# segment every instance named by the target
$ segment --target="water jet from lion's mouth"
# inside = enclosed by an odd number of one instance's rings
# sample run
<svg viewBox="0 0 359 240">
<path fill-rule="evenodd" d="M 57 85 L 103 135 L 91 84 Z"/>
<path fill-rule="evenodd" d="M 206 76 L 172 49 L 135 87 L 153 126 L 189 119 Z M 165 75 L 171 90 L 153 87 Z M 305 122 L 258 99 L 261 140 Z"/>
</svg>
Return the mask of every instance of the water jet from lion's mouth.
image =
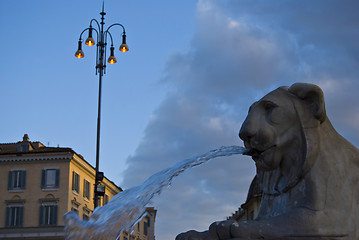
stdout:
<svg viewBox="0 0 359 240">
<path fill-rule="evenodd" d="M 261 151 L 254 148 L 246 148 L 244 152 L 243 151 L 243 155 L 253 156 L 257 156 L 261 155 L 264 151 Z"/>
<path fill-rule="evenodd" d="M 210 160 L 215 158 L 240 154 L 248 155 L 250 149 L 238 146 L 228 146 L 213 150 L 201 155 L 186 159 L 175 164 L 171 167 L 158 172 L 151 176 L 141 184 L 132 188 L 123 191 L 118 194 L 105 206 L 96 208 L 88 221 L 82 221 L 75 212 L 69 212 L 64 215 L 65 227 L 67 234 L 66 240 L 77 240 L 112 239 L 116 239 L 123 230 L 128 230 L 132 229 L 136 222 L 144 216 L 146 205 L 149 204 L 154 195 L 159 194 L 164 187 L 170 186 L 172 179 L 188 169 L 200 165 Z"/>
</svg>

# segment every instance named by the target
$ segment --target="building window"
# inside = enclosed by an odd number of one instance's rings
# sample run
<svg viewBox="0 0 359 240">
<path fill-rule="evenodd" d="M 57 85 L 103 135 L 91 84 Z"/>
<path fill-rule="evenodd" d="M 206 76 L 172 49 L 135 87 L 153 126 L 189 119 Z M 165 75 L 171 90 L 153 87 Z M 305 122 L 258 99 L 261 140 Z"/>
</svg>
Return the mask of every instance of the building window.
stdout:
<svg viewBox="0 0 359 240">
<path fill-rule="evenodd" d="M 52 226 L 57 225 L 58 206 L 56 205 L 50 204 L 52 205 L 41 205 L 40 208 L 40 217 L 39 222 L 40 226 Z"/>
<path fill-rule="evenodd" d="M 79 213 L 78 206 L 79 208 L 79 206 L 75 204 L 72 204 L 71 211 L 75 212 L 78 216 Z"/>
<path fill-rule="evenodd" d="M 88 208 L 84 207 L 83 210 L 83 220 L 86 221 L 90 219 L 90 210 Z"/>
<path fill-rule="evenodd" d="M 86 180 L 84 180 L 84 184 L 83 195 L 85 198 L 90 199 L 90 182 Z"/>
<path fill-rule="evenodd" d="M 145 236 L 147 236 L 148 232 L 148 224 L 145 220 L 143 223 L 144 229 L 143 227 L 144 231 L 143 231 Z"/>
<path fill-rule="evenodd" d="M 43 169 L 42 172 L 42 178 L 41 185 L 42 189 L 49 189 L 58 188 L 59 186 L 59 176 L 60 170 L 58 169 Z"/>
<path fill-rule="evenodd" d="M 78 216 L 79 214 L 79 208 L 81 204 L 82 203 L 77 202 L 76 198 L 75 198 L 70 202 L 72 203 L 71 210 L 72 211 L 76 213 Z"/>
<path fill-rule="evenodd" d="M 250 210 L 249 216 L 249 220 L 254 220 L 254 210 L 252 210 L 251 212 Z"/>
<path fill-rule="evenodd" d="M 104 196 L 103 203 L 103 205 L 106 205 L 109 201 L 109 197 L 106 193 Z"/>
<path fill-rule="evenodd" d="M 30 150 L 29 143 L 24 143 L 26 144 L 18 145 L 17 147 L 17 151 L 20 152 L 28 152 Z"/>
<path fill-rule="evenodd" d="M 10 172 L 9 170 L 8 181 L 8 190 L 21 190 L 25 189 L 26 181 L 26 171 L 24 170 L 11 170 Z"/>
<path fill-rule="evenodd" d="M 6 227 L 22 227 L 23 223 L 24 207 L 22 206 L 7 206 L 6 211 Z"/>
<path fill-rule="evenodd" d="M 83 221 L 88 221 L 90 218 L 90 216 L 84 213 L 83 216 Z"/>
<path fill-rule="evenodd" d="M 72 190 L 78 193 L 79 193 L 79 189 L 80 177 L 78 173 L 77 175 L 77 173 L 73 171 L 72 186 Z"/>
</svg>

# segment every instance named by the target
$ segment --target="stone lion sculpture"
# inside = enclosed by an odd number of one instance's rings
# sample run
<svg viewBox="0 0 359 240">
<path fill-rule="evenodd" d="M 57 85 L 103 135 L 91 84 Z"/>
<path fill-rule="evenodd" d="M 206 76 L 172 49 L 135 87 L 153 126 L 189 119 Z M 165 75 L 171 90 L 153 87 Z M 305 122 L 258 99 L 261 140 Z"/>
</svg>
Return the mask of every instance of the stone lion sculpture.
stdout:
<svg viewBox="0 0 359 240">
<path fill-rule="evenodd" d="M 201 232 L 191 231 L 177 235 L 176 240 L 249 239 L 351 239 L 359 239 L 359 150 L 335 131 L 326 114 L 323 92 L 317 85 L 303 83 L 297 83 L 289 87 L 281 87 L 271 92 L 250 107 L 248 114 L 240 130 L 239 135 L 256 165 L 258 178 L 263 195 L 258 215 L 255 220 L 238 222 L 230 221 L 216 222 L 211 225 L 209 231 Z"/>
</svg>

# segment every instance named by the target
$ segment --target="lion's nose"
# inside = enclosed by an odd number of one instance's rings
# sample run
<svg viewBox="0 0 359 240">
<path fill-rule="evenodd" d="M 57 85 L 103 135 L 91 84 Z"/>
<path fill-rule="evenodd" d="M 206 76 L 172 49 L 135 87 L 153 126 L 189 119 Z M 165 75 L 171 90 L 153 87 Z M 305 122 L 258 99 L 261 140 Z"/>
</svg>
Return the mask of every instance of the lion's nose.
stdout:
<svg viewBox="0 0 359 240">
<path fill-rule="evenodd" d="M 248 115 L 243 123 L 239 132 L 239 137 L 244 141 L 244 145 L 247 147 L 252 147 L 248 145 L 254 144 L 252 142 L 255 136 L 256 136 L 257 130 L 256 132 L 257 126 L 256 121 L 254 121 L 255 119 L 249 115 Z"/>
<path fill-rule="evenodd" d="M 240 129 L 239 134 L 240 139 L 242 139 L 243 140 L 245 145 L 248 145 L 246 144 L 250 143 L 251 139 L 254 135 L 249 133 L 248 131 L 244 130 L 243 131 L 241 127 L 241 131 Z"/>
<path fill-rule="evenodd" d="M 251 129 L 247 121 L 245 121 L 242 126 L 239 132 L 239 137 L 245 142 L 249 142 L 252 137 L 255 136 L 255 131 L 251 130 Z"/>
</svg>

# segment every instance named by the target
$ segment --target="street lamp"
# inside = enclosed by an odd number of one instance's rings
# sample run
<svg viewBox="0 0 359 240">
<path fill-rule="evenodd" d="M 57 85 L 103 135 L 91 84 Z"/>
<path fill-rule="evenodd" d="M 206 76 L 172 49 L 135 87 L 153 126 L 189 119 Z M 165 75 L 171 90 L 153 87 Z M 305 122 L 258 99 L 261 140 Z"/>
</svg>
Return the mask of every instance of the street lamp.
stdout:
<svg viewBox="0 0 359 240">
<path fill-rule="evenodd" d="M 78 45 L 78 49 L 74 55 L 78 58 L 84 58 L 85 55 L 82 49 L 82 34 L 88 31 L 88 37 L 85 42 L 86 45 L 91 46 L 96 44 L 97 48 L 96 59 L 96 75 L 99 74 L 99 84 L 98 107 L 97 130 L 96 155 L 96 172 L 94 188 L 94 208 L 98 207 L 98 203 L 100 196 L 104 196 L 105 191 L 104 187 L 100 184 L 103 179 L 103 172 L 99 172 L 100 129 L 101 105 L 101 97 L 102 77 L 106 72 L 106 57 L 107 37 L 111 39 L 110 55 L 107 62 L 111 64 L 116 63 L 117 61 L 114 55 L 114 51 L 113 40 L 112 36 L 109 30 L 114 26 L 121 26 L 123 31 L 122 36 L 122 43 L 119 49 L 122 52 L 127 52 L 129 49 L 126 43 L 126 34 L 124 26 L 121 24 L 117 23 L 110 25 L 105 31 L 104 28 L 105 23 L 104 21 L 104 17 L 106 14 L 104 11 L 104 3 L 102 7 L 102 12 L 100 12 L 101 18 L 100 24 L 95 18 L 90 21 L 90 26 L 82 31 L 79 38 Z M 96 32 L 97 41 L 94 40 L 93 35 L 93 31 Z M 95 27 L 91 27 L 93 23 L 95 23 Z"/>
</svg>

